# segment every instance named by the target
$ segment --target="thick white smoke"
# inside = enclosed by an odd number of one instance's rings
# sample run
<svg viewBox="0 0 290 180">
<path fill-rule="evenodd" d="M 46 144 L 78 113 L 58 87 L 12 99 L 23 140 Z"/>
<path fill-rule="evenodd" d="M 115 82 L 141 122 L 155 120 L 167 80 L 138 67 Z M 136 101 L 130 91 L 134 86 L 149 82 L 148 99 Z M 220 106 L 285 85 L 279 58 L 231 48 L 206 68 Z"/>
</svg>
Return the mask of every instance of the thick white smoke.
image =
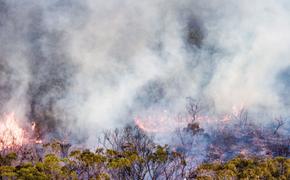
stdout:
<svg viewBox="0 0 290 180">
<path fill-rule="evenodd" d="M 226 51 L 227 55 L 219 61 L 215 74 L 207 88 L 208 95 L 214 98 L 216 104 L 222 108 L 227 108 L 234 104 L 242 103 L 247 107 L 255 107 L 260 106 L 268 108 L 269 111 L 284 110 L 285 97 L 281 97 L 279 93 L 279 89 L 282 82 L 279 80 L 281 72 L 286 71 L 290 64 L 289 53 L 288 49 L 290 44 L 290 36 L 288 32 L 290 28 L 289 13 L 289 3 L 285 1 L 255 1 L 251 3 L 240 2 L 230 7 L 225 6 L 230 10 L 226 10 L 225 17 L 217 20 L 215 30 L 218 34 L 210 33 L 211 37 L 208 41 L 218 42 L 220 48 Z M 289 77 L 284 77 L 284 79 L 289 79 Z"/>
<path fill-rule="evenodd" d="M 94 141 L 95 135 L 103 129 L 121 126 L 131 121 L 134 115 L 145 112 L 149 109 L 166 110 L 176 113 L 185 110 L 185 98 L 189 96 L 214 103 L 213 109 L 219 112 L 231 111 L 232 106 L 242 104 L 247 108 L 257 111 L 269 111 L 279 114 L 287 114 L 289 90 L 290 44 L 290 2 L 281 0 L 256 0 L 252 1 L 206 0 L 159 0 L 137 1 L 129 0 L 119 1 L 115 0 L 103 1 L 96 0 L 70 1 L 34 1 L 28 0 L 20 2 L 12 0 L 0 2 L 0 34 L 1 45 L 0 49 L 1 75 L 0 79 L 1 91 L 1 104 L 6 107 L 3 111 L 15 109 L 30 118 L 38 118 L 50 128 L 65 128 L 77 135 L 89 136 L 88 142 Z M 190 37 L 189 33 L 194 33 L 195 37 Z M 54 123 L 47 123 L 53 119 Z"/>
</svg>

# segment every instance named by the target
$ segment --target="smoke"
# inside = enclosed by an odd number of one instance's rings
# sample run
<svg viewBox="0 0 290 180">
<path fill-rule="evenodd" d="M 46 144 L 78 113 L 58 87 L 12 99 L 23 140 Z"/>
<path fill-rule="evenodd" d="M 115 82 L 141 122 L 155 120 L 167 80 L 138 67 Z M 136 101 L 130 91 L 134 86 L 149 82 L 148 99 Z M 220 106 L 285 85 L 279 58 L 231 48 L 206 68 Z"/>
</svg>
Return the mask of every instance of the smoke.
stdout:
<svg viewBox="0 0 290 180">
<path fill-rule="evenodd" d="M 273 1 L 257 1 L 250 4 L 244 3 L 239 3 L 235 10 L 237 15 L 226 19 L 228 22 L 219 22 L 218 33 L 218 37 L 214 37 L 223 49 L 226 49 L 228 54 L 218 65 L 210 84 L 207 89 L 210 96 L 212 96 L 217 104 L 226 107 L 236 103 L 244 103 L 246 107 L 255 107 L 260 106 L 265 107 L 272 111 L 282 110 L 286 102 L 282 101 L 289 95 L 279 96 L 279 86 L 284 83 L 279 80 L 279 73 L 286 71 L 290 62 L 288 58 L 289 36 L 287 32 L 289 29 L 289 21 L 287 20 L 289 4 L 282 1 L 277 2 Z M 289 79 L 286 74 L 283 79 Z"/>
<path fill-rule="evenodd" d="M 45 133 L 51 133 L 57 136 L 67 131 L 80 138 L 87 137 L 87 143 L 94 142 L 97 134 L 104 129 L 118 127 L 131 122 L 134 116 L 155 110 L 167 110 L 173 113 L 184 111 L 187 96 L 214 103 L 211 108 L 218 112 L 227 112 L 235 105 L 241 105 L 255 112 L 271 112 L 288 116 L 289 99 L 290 39 L 289 2 L 282 0 L 257 0 L 249 2 L 242 1 L 190 0 L 179 1 L 175 0 L 168 1 L 164 0 L 135 1 L 131 0 L 119 1 L 114 0 L 104 1 L 83 0 L 61 1 L 57 0 L 47 1 L 37 1 L 27 0 L 20 2 L 12 0 L 0 0 L 0 96 L 1 112 L 16 111 L 22 118 L 37 122 Z"/>
</svg>

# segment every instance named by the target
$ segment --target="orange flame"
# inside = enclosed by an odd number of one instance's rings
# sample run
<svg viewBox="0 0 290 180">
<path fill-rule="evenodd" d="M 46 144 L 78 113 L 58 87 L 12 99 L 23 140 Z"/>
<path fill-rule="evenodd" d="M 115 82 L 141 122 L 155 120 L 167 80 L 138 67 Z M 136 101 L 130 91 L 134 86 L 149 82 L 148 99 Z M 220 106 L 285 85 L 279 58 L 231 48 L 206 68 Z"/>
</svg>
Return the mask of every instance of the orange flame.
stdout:
<svg viewBox="0 0 290 180">
<path fill-rule="evenodd" d="M 30 136 L 34 133 L 30 132 L 35 130 L 35 123 L 32 123 L 31 129 L 25 129 L 21 126 L 19 121 L 16 118 L 14 113 L 9 113 L 11 114 L 6 114 L 5 113 L 4 118 L 1 119 L 0 124 L 0 151 L 6 149 L 15 148 L 20 147 L 26 144 L 37 144 L 42 143 L 42 140 L 35 139 Z"/>
<path fill-rule="evenodd" d="M 162 111 L 158 113 L 154 113 L 148 116 L 143 116 L 141 117 L 139 116 L 135 118 L 135 124 L 141 129 L 146 132 L 151 133 L 164 133 L 171 132 L 175 131 L 177 127 L 180 127 L 185 125 L 184 121 L 187 121 L 184 119 L 182 119 L 178 117 L 172 116 L 166 111 Z"/>
<path fill-rule="evenodd" d="M 12 114 L 6 114 L 2 120 L 2 121 L 0 124 L 0 150 L 6 149 L 7 148 L 11 148 L 17 146 L 21 146 L 25 143 L 27 142 L 27 138 L 25 136 L 25 132 L 20 126 L 15 117 L 14 113 L 10 113 Z"/>
<path fill-rule="evenodd" d="M 151 133 L 161 133 L 172 132 L 178 128 L 184 127 L 188 125 L 187 124 L 191 122 L 192 118 L 191 116 L 185 115 L 180 117 L 178 116 L 173 116 L 166 112 L 168 111 L 153 111 L 153 113 L 148 116 L 142 117 L 139 116 L 135 118 L 135 124 L 141 129 L 146 132 Z M 230 113 L 217 116 L 210 117 L 206 115 L 196 115 L 194 119 L 198 122 L 208 123 L 219 122 L 224 123 L 222 124 L 228 123 L 232 120 L 239 116 L 243 112 L 244 108 L 243 104 L 239 105 L 241 106 L 233 106 L 232 108 L 232 112 Z"/>
</svg>

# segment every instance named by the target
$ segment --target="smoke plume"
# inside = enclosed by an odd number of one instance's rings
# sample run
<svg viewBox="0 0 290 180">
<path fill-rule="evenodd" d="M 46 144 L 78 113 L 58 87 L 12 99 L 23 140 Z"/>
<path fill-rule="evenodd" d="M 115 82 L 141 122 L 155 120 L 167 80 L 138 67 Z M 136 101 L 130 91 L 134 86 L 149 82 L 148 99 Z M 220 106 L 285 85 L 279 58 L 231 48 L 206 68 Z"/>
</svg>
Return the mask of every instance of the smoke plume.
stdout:
<svg viewBox="0 0 290 180">
<path fill-rule="evenodd" d="M 126 0 L 122 1 L 78 0 L 24 1 L 0 0 L 0 96 L 1 112 L 13 111 L 24 120 L 37 122 L 41 129 L 41 134 L 46 135 L 62 136 L 66 132 L 71 132 L 73 137 L 86 138 L 88 144 L 94 141 L 97 134 L 104 129 L 119 127 L 133 122 L 134 116 L 164 110 L 174 113 L 184 111 L 187 96 L 201 100 L 217 113 L 232 111 L 232 106 L 242 106 L 256 113 L 272 113 L 273 116 L 278 115 L 288 116 L 289 100 L 290 48 L 290 3 L 285 0 L 256 0 L 252 1 L 206 0 L 154 0 L 140 1 Z M 266 119 L 256 119 L 266 124 Z"/>
</svg>

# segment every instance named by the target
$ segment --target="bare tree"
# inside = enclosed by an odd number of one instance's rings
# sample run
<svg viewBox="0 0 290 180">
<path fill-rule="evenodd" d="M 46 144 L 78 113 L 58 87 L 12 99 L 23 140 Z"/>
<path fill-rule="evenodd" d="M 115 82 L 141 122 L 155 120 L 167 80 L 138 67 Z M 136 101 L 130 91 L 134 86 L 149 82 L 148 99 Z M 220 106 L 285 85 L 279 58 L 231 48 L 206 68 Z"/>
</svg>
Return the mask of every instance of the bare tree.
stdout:
<svg viewBox="0 0 290 180">
<path fill-rule="evenodd" d="M 276 127 L 273 133 L 274 135 L 278 135 L 279 137 L 278 131 L 284 124 L 283 118 L 280 116 L 279 118 L 275 118 L 275 120 L 277 123 Z"/>
<path fill-rule="evenodd" d="M 168 179 L 174 179 L 178 176 L 185 176 L 184 166 L 186 165 L 184 156 L 180 153 L 175 152 L 171 150 L 169 146 L 161 146 L 154 143 L 153 138 L 145 134 L 142 130 L 135 126 L 127 126 L 125 128 L 113 131 L 108 131 L 104 133 L 103 138 L 100 139 L 101 146 L 105 147 L 107 149 L 111 149 L 116 153 L 113 153 L 112 160 L 120 158 L 124 158 L 131 159 L 131 155 L 136 156 L 136 159 L 130 162 L 130 166 L 110 170 L 109 174 L 111 175 L 113 179 L 149 179 L 157 179 L 161 178 Z"/>
<path fill-rule="evenodd" d="M 200 112 L 202 109 L 201 104 L 199 100 L 196 100 L 190 97 L 188 97 L 186 98 L 188 102 L 186 106 L 187 111 L 190 116 L 190 118 L 191 122 L 189 123 L 194 123 L 196 121 L 197 117 L 197 116 Z"/>
</svg>

